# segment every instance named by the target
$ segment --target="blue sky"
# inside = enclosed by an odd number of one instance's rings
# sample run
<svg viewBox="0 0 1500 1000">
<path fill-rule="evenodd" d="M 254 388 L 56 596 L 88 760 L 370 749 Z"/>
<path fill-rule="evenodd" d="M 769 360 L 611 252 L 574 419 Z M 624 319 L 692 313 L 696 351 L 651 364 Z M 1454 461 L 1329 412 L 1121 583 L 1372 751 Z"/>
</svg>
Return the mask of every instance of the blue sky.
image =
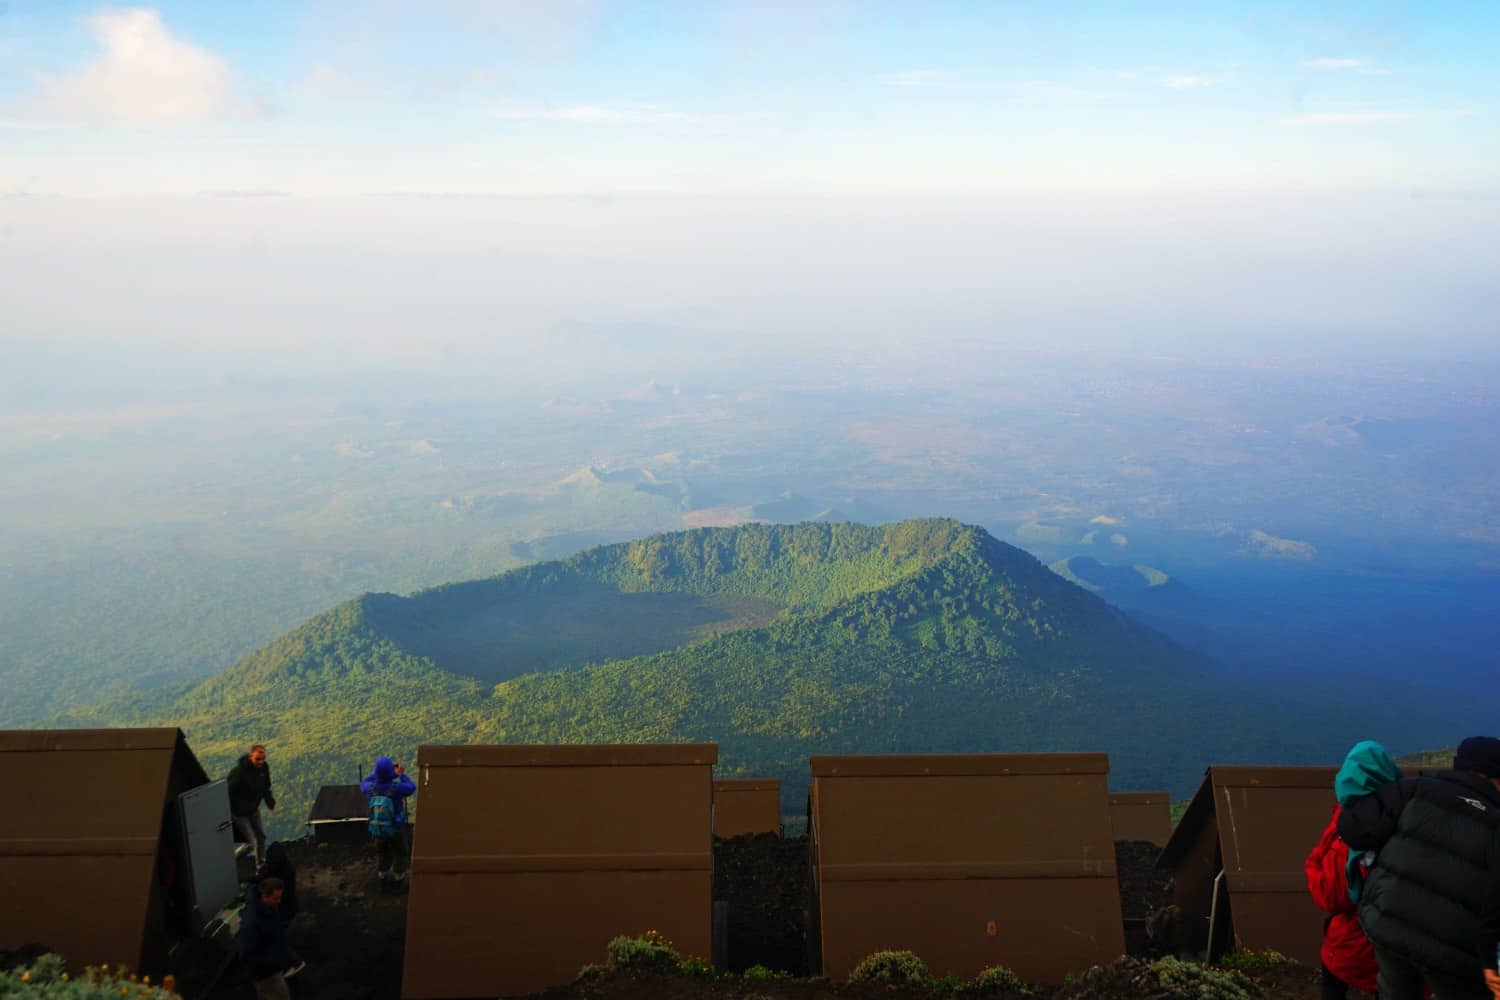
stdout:
<svg viewBox="0 0 1500 1000">
<path fill-rule="evenodd" d="M 168 3 L 138 8 L 11 0 L 0 22 L 0 191 L 127 195 L 262 190 L 314 196 L 392 191 L 479 194 L 993 193 L 1018 190 L 1105 191 L 1159 188 L 1223 191 L 1495 190 L 1500 151 L 1500 7 L 1492 3 L 795 3 L 373 2 Z"/>
</svg>

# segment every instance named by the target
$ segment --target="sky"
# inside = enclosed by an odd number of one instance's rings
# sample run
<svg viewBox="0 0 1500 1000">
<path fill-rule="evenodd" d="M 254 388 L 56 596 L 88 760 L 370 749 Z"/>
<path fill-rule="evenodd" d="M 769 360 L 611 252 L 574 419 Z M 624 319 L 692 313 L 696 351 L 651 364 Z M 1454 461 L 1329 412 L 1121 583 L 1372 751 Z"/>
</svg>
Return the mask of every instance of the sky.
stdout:
<svg viewBox="0 0 1500 1000">
<path fill-rule="evenodd" d="M 134 8 L 54 0 L 0 0 L 0 291 L 12 305 L 0 338 L 318 348 L 333 362 L 361 344 L 409 357 L 550 332 L 571 324 L 619 321 L 788 338 L 993 330 L 1131 347 L 1303 348 L 1459 357 L 1492 351 L 1496 224 L 1500 219 L 1500 4 L 1477 2 L 897 2 L 633 3 L 507 0 L 186 2 Z"/>
</svg>

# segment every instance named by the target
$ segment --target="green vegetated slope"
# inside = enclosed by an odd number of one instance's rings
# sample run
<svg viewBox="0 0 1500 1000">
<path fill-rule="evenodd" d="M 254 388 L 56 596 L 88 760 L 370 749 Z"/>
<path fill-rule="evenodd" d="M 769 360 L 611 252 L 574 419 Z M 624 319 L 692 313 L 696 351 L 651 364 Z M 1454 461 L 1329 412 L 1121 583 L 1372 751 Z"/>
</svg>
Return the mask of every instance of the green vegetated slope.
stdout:
<svg viewBox="0 0 1500 1000">
<path fill-rule="evenodd" d="M 1403 770 L 1411 772 L 1417 769 L 1444 770 L 1451 768 L 1457 747 L 1447 749 L 1414 753 L 1398 758 L 1397 763 Z"/>
<path fill-rule="evenodd" d="M 914 520 L 877 528 L 848 524 L 757 525 L 666 534 L 407 597 L 372 593 L 326 612 L 180 697 L 167 711 L 122 702 L 105 711 L 111 718 L 182 725 L 197 751 L 218 771 L 252 740 L 270 744 L 283 806 L 275 819 L 281 831 L 302 818 L 318 783 L 349 780 L 379 752 L 410 760 L 420 742 L 559 742 L 718 741 L 722 773 L 782 776 L 793 803 L 806 781 L 808 754 L 817 752 L 1110 750 L 1118 785 L 1150 788 L 1201 771 L 1207 733 L 1217 749 L 1250 747 L 1267 732 L 1212 693 L 1203 662 L 984 530 L 945 520 Z"/>
</svg>

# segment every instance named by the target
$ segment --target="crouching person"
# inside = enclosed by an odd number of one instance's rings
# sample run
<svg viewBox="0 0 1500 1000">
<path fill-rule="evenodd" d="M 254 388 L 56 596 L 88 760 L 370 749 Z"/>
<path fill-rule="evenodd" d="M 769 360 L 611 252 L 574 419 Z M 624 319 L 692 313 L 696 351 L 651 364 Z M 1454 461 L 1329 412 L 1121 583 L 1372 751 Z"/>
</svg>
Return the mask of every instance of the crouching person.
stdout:
<svg viewBox="0 0 1500 1000">
<path fill-rule="evenodd" d="M 362 781 L 361 790 L 369 801 L 369 830 L 377 845 L 379 878 L 383 884 L 398 884 L 406 879 L 410 845 L 406 801 L 416 791 L 414 782 L 405 774 L 404 767 L 393 762 L 391 758 L 383 756 L 377 760 L 373 773 Z"/>
<path fill-rule="evenodd" d="M 279 878 L 268 877 L 248 887 L 239 930 L 239 946 L 241 962 L 254 986 L 257 1000 L 290 1000 L 290 992 L 284 973 L 294 962 L 288 943 L 286 929 L 279 912 L 285 887 Z"/>
</svg>

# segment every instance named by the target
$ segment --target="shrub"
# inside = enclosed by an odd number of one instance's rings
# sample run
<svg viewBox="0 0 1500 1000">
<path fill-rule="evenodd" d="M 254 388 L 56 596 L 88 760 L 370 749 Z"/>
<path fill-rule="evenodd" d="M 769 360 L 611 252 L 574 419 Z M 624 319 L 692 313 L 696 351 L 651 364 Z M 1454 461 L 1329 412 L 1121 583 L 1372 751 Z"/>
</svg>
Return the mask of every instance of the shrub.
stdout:
<svg viewBox="0 0 1500 1000">
<path fill-rule="evenodd" d="M 1219 969 L 1168 957 L 1157 960 L 1152 966 L 1163 985 L 1176 995 L 1195 1000 L 1255 1000 L 1261 996 L 1260 988 L 1242 973 L 1231 969 Z"/>
<path fill-rule="evenodd" d="M 607 947 L 607 967 L 612 970 L 625 969 L 652 970 L 666 972 L 675 971 L 681 962 L 681 957 L 664 937 L 653 931 L 637 937 L 620 936 L 612 940 Z"/>
<path fill-rule="evenodd" d="M 577 981 L 586 981 L 601 978 L 606 972 L 605 967 L 592 963 L 584 965 L 579 971 L 576 978 Z"/>
<path fill-rule="evenodd" d="M 789 974 L 779 972 L 761 964 L 756 964 L 746 969 L 741 975 L 741 979 L 758 981 L 790 978 Z"/>
<path fill-rule="evenodd" d="M 929 988 L 935 995 L 945 997 L 958 995 L 965 985 L 964 980 L 956 974 L 950 972 L 942 977 L 932 981 Z"/>
<path fill-rule="evenodd" d="M 1002 966 L 992 966 L 982 970 L 969 985 L 971 991 L 989 993 L 1001 993 L 1006 996 L 1019 998 L 1033 996 L 1033 991 L 1014 972 Z"/>
<path fill-rule="evenodd" d="M 707 980 L 716 979 L 718 974 L 712 963 L 701 958 L 689 957 L 681 960 L 677 968 L 681 974 L 693 978 Z"/>
<path fill-rule="evenodd" d="M 855 966 L 850 975 L 850 981 L 897 986 L 928 986 L 934 979 L 923 961 L 915 953 L 908 951 L 880 951 L 868 956 Z"/>
<path fill-rule="evenodd" d="M 55 998 L 65 1000 L 181 1000 L 173 990 L 175 985 L 170 976 L 160 985 L 153 984 L 150 978 L 131 975 L 125 968 L 89 967 L 75 977 L 66 972 L 63 960 L 54 953 L 39 956 L 31 965 L 0 973 L 0 998 Z"/>
<path fill-rule="evenodd" d="M 1249 973 L 1263 972 L 1287 965 L 1297 964 L 1292 959 L 1276 951 L 1270 949 L 1262 951 L 1242 950 L 1233 952 L 1223 957 L 1218 964 L 1222 968 Z"/>
</svg>

